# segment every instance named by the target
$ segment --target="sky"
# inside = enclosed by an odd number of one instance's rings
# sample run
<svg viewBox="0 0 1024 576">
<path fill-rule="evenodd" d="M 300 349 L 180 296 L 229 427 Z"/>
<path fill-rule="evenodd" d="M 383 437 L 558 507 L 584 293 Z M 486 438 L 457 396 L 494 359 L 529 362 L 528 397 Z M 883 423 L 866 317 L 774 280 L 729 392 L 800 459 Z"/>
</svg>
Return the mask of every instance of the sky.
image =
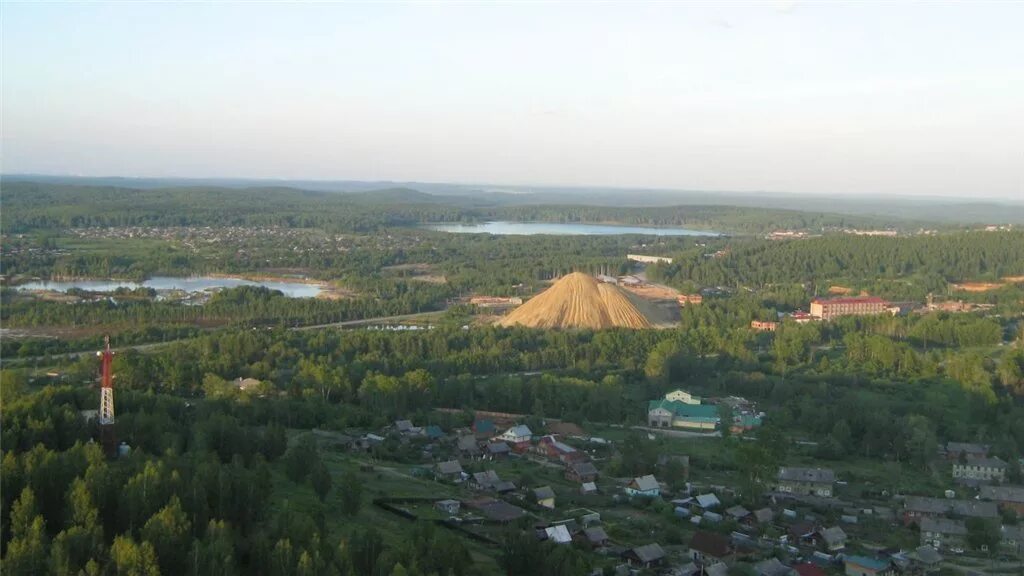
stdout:
<svg viewBox="0 0 1024 576">
<path fill-rule="evenodd" d="M 853 194 L 933 195 L 969 198 L 1024 199 L 1024 2 L 830 3 L 606 3 L 562 2 L 378 3 L 5 3 L 1 5 L 2 173 L 114 176 L 339 179 Z"/>
</svg>

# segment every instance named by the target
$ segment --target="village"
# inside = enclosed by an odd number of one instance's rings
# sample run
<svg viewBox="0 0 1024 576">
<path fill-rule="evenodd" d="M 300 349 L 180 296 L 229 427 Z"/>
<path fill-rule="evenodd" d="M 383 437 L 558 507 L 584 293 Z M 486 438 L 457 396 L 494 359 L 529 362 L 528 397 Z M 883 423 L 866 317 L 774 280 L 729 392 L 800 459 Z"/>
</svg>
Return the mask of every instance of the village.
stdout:
<svg viewBox="0 0 1024 576">
<path fill-rule="evenodd" d="M 932 467 L 947 475 L 943 493 L 899 494 L 873 487 L 855 472 L 841 471 L 796 457 L 775 467 L 756 506 L 751 506 L 736 475 L 719 473 L 709 463 L 723 434 L 752 443 L 766 415 L 743 398 L 703 399 L 679 389 L 649 402 L 647 424 L 632 429 L 573 423 L 506 413 L 476 412 L 470 425 L 450 428 L 401 420 L 377 431 L 314 432 L 323 447 L 359 462 L 363 473 L 389 476 L 388 490 L 371 490 L 375 507 L 409 521 L 437 523 L 483 546 L 499 546 L 509 530 L 533 534 L 538 540 L 584 549 L 620 574 L 708 575 L 815 576 L 844 573 L 848 576 L 885 576 L 938 573 L 943 567 L 963 571 L 999 564 L 1015 571 L 1024 564 L 1024 527 L 1016 525 L 1016 515 L 1024 513 L 1024 486 L 1006 484 L 1019 466 L 989 455 L 988 445 L 952 442 L 937 447 Z M 659 448 L 640 475 L 615 477 L 615 463 L 629 447 L 629 433 Z M 404 492 L 402 482 L 417 483 L 417 489 Z"/>
</svg>

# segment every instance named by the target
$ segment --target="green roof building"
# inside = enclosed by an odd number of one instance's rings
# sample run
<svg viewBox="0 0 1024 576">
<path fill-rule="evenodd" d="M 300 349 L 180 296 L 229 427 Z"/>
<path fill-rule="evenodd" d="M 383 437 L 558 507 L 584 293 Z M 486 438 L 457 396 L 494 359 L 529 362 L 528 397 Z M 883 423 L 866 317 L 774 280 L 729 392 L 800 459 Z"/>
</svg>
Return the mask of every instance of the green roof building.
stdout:
<svg viewBox="0 0 1024 576">
<path fill-rule="evenodd" d="M 697 430 L 713 430 L 720 424 L 720 419 L 717 406 L 702 404 L 690 404 L 662 399 L 650 401 L 648 407 L 648 422 L 650 427 L 659 428 L 681 428 Z"/>
</svg>

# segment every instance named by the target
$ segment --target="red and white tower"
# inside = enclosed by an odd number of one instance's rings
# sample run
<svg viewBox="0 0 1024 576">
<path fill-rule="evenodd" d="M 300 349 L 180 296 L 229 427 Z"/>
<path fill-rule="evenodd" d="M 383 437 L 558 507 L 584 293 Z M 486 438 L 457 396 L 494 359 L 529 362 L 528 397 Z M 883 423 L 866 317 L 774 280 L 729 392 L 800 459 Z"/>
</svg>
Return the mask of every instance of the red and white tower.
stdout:
<svg viewBox="0 0 1024 576">
<path fill-rule="evenodd" d="M 109 336 L 104 337 L 105 349 L 97 354 L 101 359 L 101 389 L 99 415 L 100 436 L 104 451 L 111 455 L 115 454 L 117 449 L 116 437 L 114 427 L 115 422 L 112 377 L 112 367 L 113 353 L 110 348 Z"/>
</svg>

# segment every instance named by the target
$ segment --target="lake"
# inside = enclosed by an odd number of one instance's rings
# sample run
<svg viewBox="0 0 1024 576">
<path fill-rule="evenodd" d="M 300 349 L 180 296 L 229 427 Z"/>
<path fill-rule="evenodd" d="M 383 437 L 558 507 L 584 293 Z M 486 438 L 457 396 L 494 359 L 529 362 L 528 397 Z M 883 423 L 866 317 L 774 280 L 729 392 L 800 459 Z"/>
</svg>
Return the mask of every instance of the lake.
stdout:
<svg viewBox="0 0 1024 576">
<path fill-rule="evenodd" d="M 263 286 L 273 290 L 278 290 L 290 297 L 303 298 L 317 296 L 323 289 L 322 285 L 298 282 L 278 281 L 254 281 L 238 278 L 226 278 L 202 276 L 190 277 L 163 277 L 157 276 L 139 283 L 128 281 L 106 280 L 54 281 L 38 281 L 18 285 L 17 288 L 23 290 L 49 290 L 65 292 L 71 287 L 94 292 L 111 292 L 121 287 L 132 289 L 141 287 L 154 289 L 158 291 L 177 290 L 188 292 L 198 292 L 210 289 L 231 288 L 242 286 Z"/>
<path fill-rule="evenodd" d="M 513 222 L 503 221 L 493 221 L 480 224 L 428 224 L 424 226 L 433 230 L 454 233 L 486 233 L 498 235 L 612 235 L 639 234 L 661 236 L 717 236 L 721 234 L 713 231 L 695 230 L 680 228 L 669 228 L 572 223 Z"/>
</svg>

